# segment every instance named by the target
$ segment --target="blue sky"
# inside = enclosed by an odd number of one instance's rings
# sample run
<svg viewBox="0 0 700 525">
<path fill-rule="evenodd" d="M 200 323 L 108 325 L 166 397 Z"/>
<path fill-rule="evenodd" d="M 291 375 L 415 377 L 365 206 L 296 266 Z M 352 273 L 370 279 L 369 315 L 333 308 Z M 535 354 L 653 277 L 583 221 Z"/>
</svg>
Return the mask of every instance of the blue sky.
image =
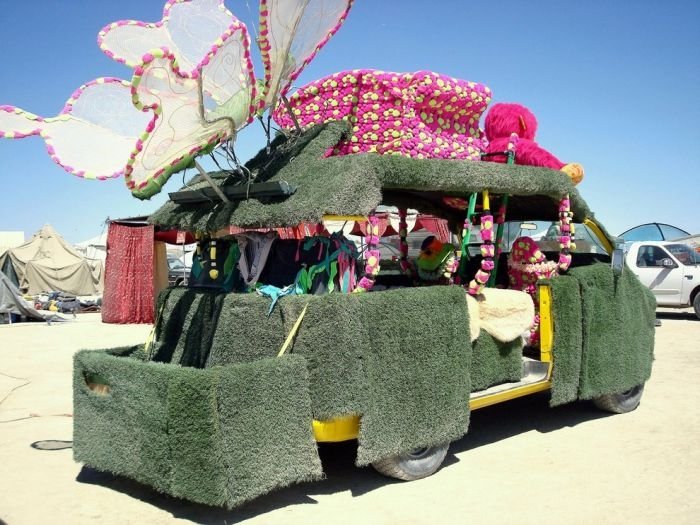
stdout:
<svg viewBox="0 0 700 525">
<path fill-rule="evenodd" d="M 346 24 L 298 79 L 298 86 L 333 72 L 356 67 L 405 72 L 427 69 L 490 86 L 496 102 L 519 102 L 531 108 L 539 119 L 538 142 L 565 162 L 581 162 L 586 168 L 586 180 L 578 187 L 598 217 L 614 235 L 642 222 L 667 222 L 694 233 L 700 233 L 700 171 L 697 158 L 700 147 L 700 2 L 676 0 L 603 1 L 495 1 L 491 2 L 394 0 L 356 0 Z M 159 20 L 163 9 L 161 0 L 80 1 L 37 0 L 33 2 L 0 1 L 2 44 L 0 48 L 0 104 L 11 104 L 46 117 L 56 115 L 76 87 L 101 75 L 130 79 L 129 69 L 108 59 L 96 46 L 97 32 L 108 23 L 122 19 Z M 68 174 L 50 160 L 39 137 L 13 141 L 0 138 L 0 230 L 23 230 L 28 238 L 47 221 L 73 243 L 101 233 L 105 219 L 148 214 L 163 202 L 167 191 L 177 190 L 183 178 L 174 175 L 162 194 L 144 202 L 132 198 L 121 179 L 105 182 L 85 181 Z M 236 148 L 240 158 L 247 159 L 265 144 L 256 123 L 240 133 Z M 256 0 L 226 0 L 226 6 L 252 29 L 257 7 Z M 258 74 L 263 66 L 256 60 Z"/>
</svg>

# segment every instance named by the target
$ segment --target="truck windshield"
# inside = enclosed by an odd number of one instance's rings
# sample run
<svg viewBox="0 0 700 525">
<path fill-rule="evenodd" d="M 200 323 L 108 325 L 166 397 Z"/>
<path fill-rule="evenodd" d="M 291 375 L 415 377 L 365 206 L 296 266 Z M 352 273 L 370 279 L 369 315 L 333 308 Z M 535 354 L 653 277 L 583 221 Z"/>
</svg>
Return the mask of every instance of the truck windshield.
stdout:
<svg viewBox="0 0 700 525">
<path fill-rule="evenodd" d="M 700 264 L 700 255 L 689 246 L 684 244 L 671 244 L 664 247 L 680 262 L 685 265 L 695 265 Z"/>
<path fill-rule="evenodd" d="M 549 221 L 507 221 L 504 225 L 503 252 L 509 252 L 515 239 L 522 236 L 530 237 L 537 242 L 541 250 L 549 252 L 558 252 L 560 248 L 557 230 L 557 223 Z M 603 254 L 607 253 L 605 249 L 594 233 L 586 225 L 579 223 L 575 223 L 575 240 L 577 253 L 596 253 Z M 480 242 L 477 232 L 475 242 Z"/>
</svg>

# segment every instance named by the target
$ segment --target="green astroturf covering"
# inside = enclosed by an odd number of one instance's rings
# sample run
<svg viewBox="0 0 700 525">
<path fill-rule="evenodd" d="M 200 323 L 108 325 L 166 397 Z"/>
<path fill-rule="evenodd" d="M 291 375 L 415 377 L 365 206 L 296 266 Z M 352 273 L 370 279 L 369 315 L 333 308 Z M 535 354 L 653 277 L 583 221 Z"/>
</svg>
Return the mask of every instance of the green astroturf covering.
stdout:
<svg viewBox="0 0 700 525">
<path fill-rule="evenodd" d="M 365 465 L 382 458 L 419 448 L 449 442 L 462 436 L 466 431 L 469 419 L 470 363 L 470 339 L 465 294 L 461 286 L 444 287 L 439 286 L 364 294 L 361 298 L 361 313 L 366 339 L 361 348 L 367 384 L 366 401 L 361 422 L 357 460 L 357 465 Z"/>
<path fill-rule="evenodd" d="M 653 358 L 655 329 L 654 325 L 656 304 L 652 293 L 640 283 L 636 276 L 627 267 L 617 279 L 608 264 L 595 264 L 590 266 L 574 268 L 569 273 L 580 282 L 582 301 L 583 336 L 583 347 L 579 399 L 589 399 L 601 395 L 622 392 L 643 383 L 650 377 Z"/>
<path fill-rule="evenodd" d="M 94 468 L 127 476 L 169 494 L 196 502 L 232 508 L 271 490 L 297 482 L 320 479 L 322 471 L 311 427 L 311 409 L 308 387 L 309 382 L 304 357 L 293 356 L 202 370 L 115 356 L 106 351 L 82 351 L 75 356 L 74 395 L 74 458 Z M 96 378 L 111 389 L 107 395 L 98 395 L 87 388 L 85 377 Z"/>
<path fill-rule="evenodd" d="M 215 367 L 232 363 L 249 362 L 263 357 L 276 355 L 304 306 L 309 305 L 290 352 L 306 358 L 311 379 L 310 388 L 314 418 L 321 420 L 349 414 L 363 414 L 358 454 L 358 465 L 424 445 L 450 441 L 464 434 L 468 421 L 469 368 L 470 356 L 465 292 L 459 287 L 429 287 L 363 294 L 285 297 L 281 299 L 270 317 L 265 316 L 270 300 L 252 295 L 229 295 L 224 302 L 207 365 Z"/>
<path fill-rule="evenodd" d="M 361 415 L 357 462 L 359 466 L 422 447 L 453 441 L 465 433 L 469 422 L 469 393 L 499 383 L 519 380 L 521 371 L 520 341 L 502 345 L 484 332 L 471 346 L 465 292 L 459 286 L 435 286 L 366 293 L 283 296 L 268 317 L 269 299 L 253 294 L 224 294 L 185 288 L 171 288 L 161 293 L 153 346 L 102 351 L 81 351 L 74 358 L 74 458 L 94 468 L 128 476 L 166 493 L 203 503 L 231 507 L 290 483 L 318 479 L 322 474 L 310 422 L 351 414 Z M 551 279 L 555 336 L 552 405 L 623 391 L 648 379 L 653 357 L 654 299 L 629 270 L 617 279 L 606 264 L 571 269 L 567 275 Z M 275 357 L 305 306 L 307 311 L 284 357 Z M 85 381 L 109 384 L 111 391 L 103 396 L 89 390 Z"/>
<path fill-rule="evenodd" d="M 155 363 L 148 363 L 132 358 L 115 356 L 103 351 L 81 351 L 75 355 L 73 387 L 74 405 L 74 420 L 73 450 L 75 459 L 100 470 L 127 476 L 165 492 L 169 491 L 171 464 L 169 458 L 167 398 L 169 379 L 173 371 L 173 367 Z M 110 386 L 112 392 L 106 396 L 97 395 L 88 389 L 86 381 L 94 376 Z M 109 351 L 116 354 L 129 352 L 133 349 L 126 348 Z"/>
<path fill-rule="evenodd" d="M 347 123 L 334 122 L 310 129 L 301 136 L 288 139 L 281 135 L 273 141 L 270 155 L 263 150 L 246 164 L 257 182 L 284 181 L 296 187 L 296 192 L 287 198 L 259 200 L 254 198 L 228 203 L 176 204 L 170 200 L 149 217 L 149 221 L 161 227 L 203 232 L 217 231 L 230 225 L 245 227 L 276 227 L 321 222 L 323 214 L 367 215 L 381 203 L 384 191 L 438 192 L 444 194 L 463 195 L 487 189 L 496 194 L 508 194 L 516 196 L 543 196 L 551 208 L 551 215 L 556 214 L 557 199 L 569 192 L 575 219 L 580 222 L 593 215 L 568 177 L 561 172 L 545 168 L 474 161 L 431 159 L 411 159 L 396 155 L 362 154 L 325 158 L 325 153 L 341 139 L 348 130 Z M 229 173 L 219 172 L 209 174 L 215 183 L 221 185 L 229 184 Z M 193 190 L 209 185 L 198 175 L 184 189 Z M 518 207 L 518 199 L 513 197 L 511 206 Z M 533 212 L 533 219 L 541 207 L 541 202 Z"/>
<path fill-rule="evenodd" d="M 497 340 L 483 330 L 473 345 L 471 365 L 471 391 L 473 392 L 485 389 L 496 384 L 518 381 L 522 378 L 522 341 L 519 337 L 510 342 L 504 343 Z"/>
<path fill-rule="evenodd" d="M 552 376 L 552 391 L 550 401 L 551 407 L 574 401 L 578 399 L 579 384 L 583 346 L 582 307 L 580 288 L 578 280 L 570 275 L 562 275 L 550 280 L 552 288 L 554 332 L 553 351 L 554 362 Z"/>
<path fill-rule="evenodd" d="M 634 386 L 644 383 L 650 376 L 653 359 L 655 306 L 654 297 L 627 267 L 621 277 L 615 277 L 609 265 L 599 263 L 571 269 L 567 275 L 552 279 L 554 327 L 554 365 L 551 405 L 558 405 L 579 399 L 590 399 L 601 395 L 623 392 Z"/>
</svg>

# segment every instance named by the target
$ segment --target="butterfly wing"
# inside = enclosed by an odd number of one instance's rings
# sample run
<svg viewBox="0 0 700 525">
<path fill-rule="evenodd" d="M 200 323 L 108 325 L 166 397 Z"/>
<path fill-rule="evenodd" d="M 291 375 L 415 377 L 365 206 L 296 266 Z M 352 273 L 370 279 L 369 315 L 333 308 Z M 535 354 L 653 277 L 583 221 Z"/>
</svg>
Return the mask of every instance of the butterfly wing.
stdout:
<svg viewBox="0 0 700 525">
<path fill-rule="evenodd" d="M 184 76 L 189 76 L 203 65 L 206 56 L 216 47 L 223 43 L 226 34 L 232 32 L 240 22 L 224 5 L 222 0 L 171 0 L 165 4 L 162 20 L 156 23 L 149 23 L 132 20 L 125 20 L 112 23 L 101 30 L 98 36 L 98 45 L 110 58 L 134 68 L 141 64 L 143 55 L 156 48 L 166 48 L 176 57 L 178 68 Z"/>
<path fill-rule="evenodd" d="M 129 82 L 114 78 L 99 78 L 84 85 L 74 92 L 58 116 L 45 119 L 10 106 L 0 107 L 0 128 L 8 138 L 21 138 L 25 136 L 40 135 L 45 141 L 48 153 L 54 161 L 70 173 L 84 178 L 101 179 L 117 177 L 123 174 L 126 160 L 137 138 L 146 126 L 148 117 L 133 108 Z"/>
<path fill-rule="evenodd" d="M 258 109 L 260 113 L 269 107 L 274 108 L 279 97 L 286 94 L 292 83 L 306 66 L 342 25 L 354 0 L 260 0 L 260 32 L 259 43 L 265 71 L 265 91 L 260 101 Z"/>
<path fill-rule="evenodd" d="M 202 80 L 180 76 L 175 69 L 176 59 L 173 54 L 159 50 L 154 50 L 144 56 L 143 65 L 136 68 L 132 84 L 132 93 L 134 105 L 143 111 L 151 113 L 152 117 L 144 132 L 134 145 L 128 161 L 125 173 L 127 185 L 134 196 L 144 199 L 149 198 L 158 192 L 171 175 L 191 165 L 196 156 L 211 150 L 221 142 L 234 136 L 238 124 L 230 118 L 209 119 L 210 112 L 202 113 L 200 94 L 202 90 Z M 217 67 L 216 61 L 212 61 L 212 67 Z"/>
</svg>

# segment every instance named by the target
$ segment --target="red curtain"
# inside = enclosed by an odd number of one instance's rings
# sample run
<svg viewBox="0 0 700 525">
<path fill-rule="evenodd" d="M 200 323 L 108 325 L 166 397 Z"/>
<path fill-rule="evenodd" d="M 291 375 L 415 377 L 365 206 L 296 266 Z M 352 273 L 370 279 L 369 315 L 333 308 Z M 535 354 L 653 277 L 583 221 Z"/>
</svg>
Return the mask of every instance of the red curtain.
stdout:
<svg viewBox="0 0 700 525">
<path fill-rule="evenodd" d="M 153 286 L 154 272 L 154 227 L 150 225 L 131 225 L 110 223 L 108 231 L 105 281 L 102 310 L 102 321 L 106 323 L 154 323 L 154 290 Z"/>
</svg>

